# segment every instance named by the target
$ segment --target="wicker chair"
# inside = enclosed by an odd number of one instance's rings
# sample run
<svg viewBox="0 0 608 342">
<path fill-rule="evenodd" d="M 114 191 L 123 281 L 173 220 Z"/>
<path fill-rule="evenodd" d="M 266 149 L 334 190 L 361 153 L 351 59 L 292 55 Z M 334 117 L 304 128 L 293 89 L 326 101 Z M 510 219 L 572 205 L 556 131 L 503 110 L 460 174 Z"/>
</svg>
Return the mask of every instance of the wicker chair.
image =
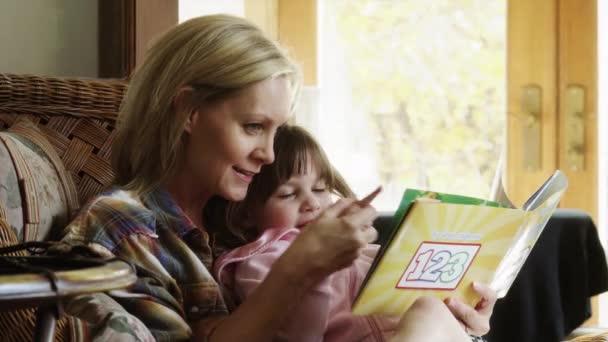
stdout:
<svg viewBox="0 0 608 342">
<path fill-rule="evenodd" d="M 115 80 L 70 79 L 7 74 L 0 74 L 0 132 L 8 129 L 21 119 L 26 118 L 35 124 L 60 158 L 68 177 L 72 180 L 77 190 L 76 207 L 85 202 L 112 181 L 113 175 L 109 160 L 114 128 L 118 110 L 126 87 L 126 82 Z M 24 309 L 7 313 L 0 313 L 0 341 L 31 341 L 35 320 L 35 309 Z M 7 211 L 3 209 L 0 201 L 0 246 L 24 242 L 26 236 L 19 239 L 8 226 L 6 219 Z M 58 321 L 56 340 L 62 341 L 75 339 L 68 318 Z"/>
</svg>

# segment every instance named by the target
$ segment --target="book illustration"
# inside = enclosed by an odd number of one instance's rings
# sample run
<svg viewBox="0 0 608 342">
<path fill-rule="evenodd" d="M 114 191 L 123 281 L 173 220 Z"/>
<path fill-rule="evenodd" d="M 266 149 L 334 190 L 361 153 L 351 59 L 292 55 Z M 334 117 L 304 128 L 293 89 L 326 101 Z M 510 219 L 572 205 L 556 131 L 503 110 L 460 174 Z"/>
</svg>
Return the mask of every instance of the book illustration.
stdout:
<svg viewBox="0 0 608 342">
<path fill-rule="evenodd" d="M 442 289 L 446 289 L 450 290 L 455 289 L 470 266 L 481 246 L 480 244 L 454 243 L 446 243 L 426 242 L 421 243 L 396 286 L 397 288 Z"/>
<path fill-rule="evenodd" d="M 470 286 L 473 281 L 488 283 L 501 296 L 505 295 L 558 203 L 567 185 L 567 179 L 558 171 L 526 202 L 529 210 L 518 209 L 495 202 L 469 197 L 418 190 L 407 190 L 394 217 L 394 227 L 389 239 L 379 252 L 362 286 L 353 306 L 354 314 L 401 314 L 421 295 L 434 295 L 443 299 L 452 296 L 458 297 L 468 304 L 474 304 L 479 299 Z"/>
</svg>

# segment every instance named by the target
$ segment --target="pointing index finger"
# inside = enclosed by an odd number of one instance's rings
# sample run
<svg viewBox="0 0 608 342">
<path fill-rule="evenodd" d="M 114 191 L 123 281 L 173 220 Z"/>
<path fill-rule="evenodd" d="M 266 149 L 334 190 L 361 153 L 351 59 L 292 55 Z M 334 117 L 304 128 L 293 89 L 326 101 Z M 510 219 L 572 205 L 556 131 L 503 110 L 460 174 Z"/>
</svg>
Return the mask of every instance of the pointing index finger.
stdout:
<svg viewBox="0 0 608 342">
<path fill-rule="evenodd" d="M 382 187 L 380 186 L 379 185 L 376 189 L 366 196 L 360 200 L 359 199 L 356 203 L 361 207 L 365 207 L 371 204 L 371 203 L 377 196 L 382 190 Z"/>
</svg>

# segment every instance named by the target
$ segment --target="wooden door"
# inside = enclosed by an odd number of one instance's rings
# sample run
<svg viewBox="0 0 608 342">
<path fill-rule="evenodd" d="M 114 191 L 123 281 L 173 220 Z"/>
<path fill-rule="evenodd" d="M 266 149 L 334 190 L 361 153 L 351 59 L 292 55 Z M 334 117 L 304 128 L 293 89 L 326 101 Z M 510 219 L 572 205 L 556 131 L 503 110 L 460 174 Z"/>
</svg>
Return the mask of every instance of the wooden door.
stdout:
<svg viewBox="0 0 608 342">
<path fill-rule="evenodd" d="M 597 77 L 597 0 L 508 0 L 507 74 L 507 140 L 506 187 L 508 196 L 519 206 L 555 169 L 561 169 L 569 179 L 569 188 L 561 203 L 561 207 L 582 209 L 590 214 L 596 223 L 598 215 Z M 573 100 L 572 92 L 583 91 L 582 110 L 579 116 L 584 126 L 584 138 L 582 143 L 577 143 L 573 137 L 573 125 L 568 112 Z M 525 102 L 526 91 L 536 88 L 540 91 L 539 112 L 536 118 L 527 114 Z M 597 324 L 597 301 L 593 300 L 593 316 L 588 324 Z M 525 160 L 530 154 L 537 147 L 539 153 L 537 161 Z M 531 136 L 535 128 L 539 134 L 537 138 Z M 579 163 L 572 163 L 578 158 Z"/>
</svg>

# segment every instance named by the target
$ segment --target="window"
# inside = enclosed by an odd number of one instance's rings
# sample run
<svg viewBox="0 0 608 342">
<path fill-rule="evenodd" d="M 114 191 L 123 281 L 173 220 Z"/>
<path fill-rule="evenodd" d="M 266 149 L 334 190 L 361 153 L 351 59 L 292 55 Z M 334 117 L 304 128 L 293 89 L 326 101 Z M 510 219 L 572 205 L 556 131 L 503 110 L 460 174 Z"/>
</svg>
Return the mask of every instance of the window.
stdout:
<svg viewBox="0 0 608 342">
<path fill-rule="evenodd" d="M 298 122 L 312 130 L 319 139 L 333 162 L 360 196 L 378 184 L 384 184 L 384 192 L 374 203 L 379 210 L 395 210 L 405 187 L 424 188 L 481 197 L 488 197 L 503 146 L 505 119 L 505 63 L 506 1 L 465 0 L 405 1 L 367 0 L 319 0 L 319 65 L 318 110 L 305 110 L 305 115 L 296 118 Z M 310 97 L 315 97 L 315 89 L 305 89 L 303 103 L 310 102 Z"/>
<path fill-rule="evenodd" d="M 245 10 L 244 0 L 225 0 L 219 1 L 183 0 L 179 0 L 178 13 L 179 21 L 180 23 L 192 18 L 200 16 L 219 13 L 230 14 L 238 16 L 244 16 Z"/>
</svg>

